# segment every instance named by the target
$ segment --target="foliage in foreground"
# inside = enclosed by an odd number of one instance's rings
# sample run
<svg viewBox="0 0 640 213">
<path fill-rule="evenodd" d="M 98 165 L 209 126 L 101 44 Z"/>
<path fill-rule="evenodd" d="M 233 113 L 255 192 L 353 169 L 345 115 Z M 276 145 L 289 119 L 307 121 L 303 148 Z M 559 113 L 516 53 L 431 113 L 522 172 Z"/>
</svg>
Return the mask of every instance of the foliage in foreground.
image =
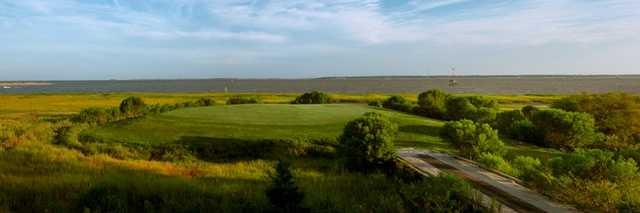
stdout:
<svg viewBox="0 0 640 213">
<path fill-rule="evenodd" d="M 476 159 L 484 153 L 491 153 L 500 156 L 504 155 L 506 151 L 506 147 L 503 142 L 499 139 L 498 132 L 490 127 L 488 124 L 478 123 L 468 120 L 462 120 L 458 121 L 454 121 L 446 122 L 444 126 L 441 130 L 441 135 L 450 141 L 459 148 L 460 154 L 471 159 Z"/>
<path fill-rule="evenodd" d="M 276 208 L 278 212 L 289 213 L 305 212 L 309 211 L 302 206 L 304 195 L 299 189 L 295 182 L 288 162 L 281 160 L 279 160 L 276 165 L 275 170 L 275 175 L 272 176 L 272 185 L 267 189 L 266 194 L 272 205 Z"/>
<path fill-rule="evenodd" d="M 344 129 L 343 133 L 340 138 L 339 152 L 345 161 L 347 168 L 355 170 L 365 171 L 369 171 L 377 169 L 389 163 L 395 156 L 394 140 L 398 130 L 397 126 L 382 115 L 377 113 L 367 113 L 363 116 L 348 123 Z"/>
</svg>

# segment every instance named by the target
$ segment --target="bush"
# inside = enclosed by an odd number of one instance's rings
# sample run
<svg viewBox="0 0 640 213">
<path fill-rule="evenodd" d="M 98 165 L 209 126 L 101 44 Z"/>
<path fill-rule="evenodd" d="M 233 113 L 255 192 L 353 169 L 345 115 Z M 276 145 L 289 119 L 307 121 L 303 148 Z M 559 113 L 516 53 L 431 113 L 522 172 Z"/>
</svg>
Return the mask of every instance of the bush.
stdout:
<svg viewBox="0 0 640 213">
<path fill-rule="evenodd" d="M 532 123 L 534 124 L 538 133 L 541 137 L 545 146 L 559 148 L 568 150 L 572 150 L 592 144 L 596 139 L 597 135 L 595 129 L 593 116 L 585 113 L 571 112 L 567 112 L 560 110 L 543 110 L 535 113 L 532 119 Z"/>
<path fill-rule="evenodd" d="M 515 173 L 512 167 L 502 156 L 491 153 L 481 153 L 479 157 L 478 158 L 478 162 L 483 165 L 492 169 L 494 169 L 503 172 L 507 174 L 514 175 Z"/>
<path fill-rule="evenodd" d="M 348 123 L 344 129 L 340 139 L 339 153 L 344 157 L 347 168 L 355 170 L 366 171 L 377 169 L 385 165 L 395 157 L 394 141 L 398 129 L 396 125 L 380 114 L 376 113 L 366 113 L 365 115 Z"/>
<path fill-rule="evenodd" d="M 591 114 L 594 118 L 598 130 L 608 135 L 616 135 L 618 138 L 626 143 L 633 144 L 639 141 L 637 135 L 640 135 L 640 106 L 640 98 L 624 93 L 606 93 L 608 94 L 581 95 L 577 95 L 564 98 L 553 103 L 551 107 L 573 112 L 582 112 Z"/>
<path fill-rule="evenodd" d="M 372 101 L 368 103 L 368 106 L 377 107 L 381 108 L 382 106 L 383 108 L 383 102 L 378 100 L 374 100 L 376 101 Z"/>
<path fill-rule="evenodd" d="M 497 103 L 493 100 L 477 96 L 470 96 L 466 97 L 452 97 L 447 99 L 446 103 L 447 119 L 452 120 L 456 120 L 467 119 L 472 120 L 477 122 L 488 123 L 492 122 L 495 118 L 498 111 L 498 107 Z"/>
<path fill-rule="evenodd" d="M 293 104 L 326 104 L 331 103 L 332 100 L 328 94 L 316 91 L 314 91 L 309 93 L 305 93 L 302 95 L 297 97 L 292 103 Z"/>
<path fill-rule="evenodd" d="M 404 112 L 411 112 L 413 108 L 413 105 L 403 97 L 401 96 L 391 96 L 382 103 L 382 106 L 385 108 L 391 109 Z"/>
<path fill-rule="evenodd" d="M 114 120 L 116 115 L 113 115 L 106 110 L 101 108 L 91 107 L 92 108 L 87 108 L 80 111 L 73 119 L 75 122 L 79 122 L 91 124 L 104 124 L 112 120 Z"/>
<path fill-rule="evenodd" d="M 128 116 L 132 116 L 139 115 L 143 111 L 145 107 L 145 103 L 142 99 L 138 97 L 133 96 L 127 98 L 122 101 L 119 108 L 121 113 L 122 113 Z"/>
<path fill-rule="evenodd" d="M 195 101 L 195 105 L 200 106 L 213 106 L 215 104 L 215 100 L 214 100 L 210 98 L 201 98 Z"/>
<path fill-rule="evenodd" d="M 542 187 L 546 186 L 551 183 L 552 176 L 545 171 L 545 168 L 541 162 L 536 158 L 531 157 L 527 156 L 518 156 L 512 161 L 511 165 L 514 170 L 514 174 L 527 183 L 532 185 L 536 185 Z"/>
<path fill-rule="evenodd" d="M 514 137 L 514 133 L 515 123 L 520 122 L 518 121 L 528 120 L 520 110 L 513 110 L 511 111 L 506 111 L 498 113 L 494 122 L 493 123 L 493 127 L 497 129 L 503 134 L 504 134 L 513 138 Z"/>
<path fill-rule="evenodd" d="M 262 102 L 257 98 L 255 97 L 249 97 L 237 96 L 233 96 L 235 97 L 231 97 L 227 100 L 226 104 L 230 105 L 241 104 L 257 104 Z"/>
<path fill-rule="evenodd" d="M 420 114 L 429 117 L 441 119 L 445 117 L 446 113 L 446 102 L 449 95 L 440 90 L 429 90 L 418 95 L 418 102 Z"/>
<path fill-rule="evenodd" d="M 536 107 L 531 105 L 527 105 L 521 109 L 522 114 L 528 119 L 531 119 L 535 113 L 536 112 L 540 110 Z"/>
<path fill-rule="evenodd" d="M 440 175 L 442 176 L 425 178 L 422 182 L 402 185 L 398 191 L 403 199 L 407 209 L 416 210 L 416 212 L 424 211 L 431 212 L 484 212 L 484 210 L 474 198 L 471 185 L 458 177 L 451 175 Z"/>
<path fill-rule="evenodd" d="M 275 170 L 276 170 L 276 174 L 272 176 L 272 184 L 270 188 L 266 191 L 266 194 L 273 206 L 277 208 L 278 212 L 290 213 L 305 212 L 309 212 L 301 205 L 304 197 L 304 193 L 300 192 L 294 181 L 293 176 L 290 170 L 290 164 L 281 160 L 277 164 Z"/>
<path fill-rule="evenodd" d="M 631 159 L 614 158 L 614 153 L 603 150 L 593 149 L 591 150 L 580 150 L 551 160 L 550 164 L 554 174 L 562 176 L 573 176 L 589 180 L 612 180 L 610 181 L 624 180 L 634 176 L 637 174 L 638 168 L 635 161 Z"/>
<path fill-rule="evenodd" d="M 470 120 L 461 120 L 459 121 L 454 121 L 446 122 L 444 126 L 441 130 L 441 135 L 452 142 L 459 148 L 462 155 L 469 158 L 474 159 L 478 158 L 483 153 L 491 153 L 502 157 L 506 151 L 506 147 L 503 142 L 499 139 L 498 132 L 490 127 L 488 124 L 477 123 Z"/>
</svg>

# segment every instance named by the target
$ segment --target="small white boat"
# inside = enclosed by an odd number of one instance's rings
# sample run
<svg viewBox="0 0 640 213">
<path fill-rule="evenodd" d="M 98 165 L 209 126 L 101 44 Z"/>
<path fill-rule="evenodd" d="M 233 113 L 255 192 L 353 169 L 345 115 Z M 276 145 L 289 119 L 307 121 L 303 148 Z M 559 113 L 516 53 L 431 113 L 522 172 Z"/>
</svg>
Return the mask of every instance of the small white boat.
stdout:
<svg viewBox="0 0 640 213">
<path fill-rule="evenodd" d="M 10 89 L 12 87 L 8 86 L 4 86 L 1 88 L 6 89 Z"/>
</svg>

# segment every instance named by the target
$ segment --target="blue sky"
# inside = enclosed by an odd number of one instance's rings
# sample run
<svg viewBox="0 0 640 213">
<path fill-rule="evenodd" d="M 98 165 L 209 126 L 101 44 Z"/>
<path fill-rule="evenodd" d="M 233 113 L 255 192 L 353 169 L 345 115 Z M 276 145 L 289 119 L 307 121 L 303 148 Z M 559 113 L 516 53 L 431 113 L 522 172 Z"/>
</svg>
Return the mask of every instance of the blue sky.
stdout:
<svg viewBox="0 0 640 213">
<path fill-rule="evenodd" d="M 640 74 L 640 1 L 636 0 L 341 0 L 275 0 L 269 1 L 227 0 L 0 0 L 0 80 L 47 80 L 169 78 L 297 78 L 331 76 L 377 75 L 448 75 L 451 67 L 456 67 L 456 74 L 492 75 L 501 74 Z"/>
</svg>

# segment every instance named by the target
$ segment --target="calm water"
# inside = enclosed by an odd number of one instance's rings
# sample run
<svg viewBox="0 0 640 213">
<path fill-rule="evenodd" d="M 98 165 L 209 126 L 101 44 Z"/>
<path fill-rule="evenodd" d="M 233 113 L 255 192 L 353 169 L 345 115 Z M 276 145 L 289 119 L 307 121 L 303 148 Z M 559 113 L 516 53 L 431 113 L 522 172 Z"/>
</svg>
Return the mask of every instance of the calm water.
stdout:
<svg viewBox="0 0 640 213">
<path fill-rule="evenodd" d="M 640 93 L 640 76 L 606 76 L 578 77 L 574 76 L 566 77 L 544 77 L 540 76 L 518 77 L 512 76 L 508 77 L 453 77 L 458 84 L 454 87 L 449 86 L 450 77 L 427 77 L 385 78 L 381 77 L 361 78 L 338 78 L 285 80 L 281 79 L 215 79 L 193 80 L 137 80 L 115 81 L 50 81 L 51 85 L 39 86 L 21 86 L 9 88 L 0 88 L 0 93 L 51 93 L 74 92 L 222 92 L 226 91 L 231 92 L 302 92 L 316 90 L 330 92 L 355 93 L 398 93 L 407 92 L 414 93 L 433 88 L 437 88 L 456 93 L 528 94 L 568 93 L 585 92 L 597 92 L 620 91 Z"/>
</svg>

